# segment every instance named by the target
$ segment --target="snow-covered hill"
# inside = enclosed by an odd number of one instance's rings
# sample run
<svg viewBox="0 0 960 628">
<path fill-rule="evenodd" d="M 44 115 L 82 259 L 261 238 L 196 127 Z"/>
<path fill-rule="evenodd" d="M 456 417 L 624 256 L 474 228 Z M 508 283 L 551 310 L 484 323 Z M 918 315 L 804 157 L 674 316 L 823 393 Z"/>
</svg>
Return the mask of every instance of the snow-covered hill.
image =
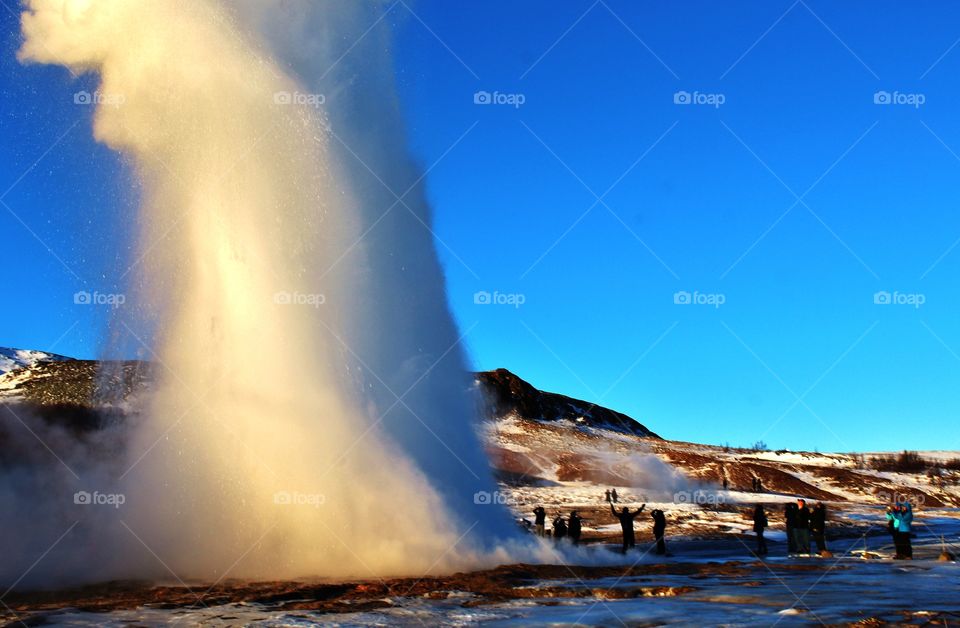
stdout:
<svg viewBox="0 0 960 628">
<path fill-rule="evenodd" d="M 72 359 L 70 358 L 56 354 L 34 350 L 17 349 L 0 347 L 0 375 L 16 369 L 27 367 L 31 367 L 41 362 L 58 361 L 67 361 Z"/>
<path fill-rule="evenodd" d="M 515 415 L 524 419 L 545 422 L 572 422 L 579 426 L 602 429 L 643 437 L 659 438 L 655 433 L 629 416 L 593 403 L 550 392 L 541 391 L 508 370 L 502 369 L 477 373 L 476 378 L 488 403 L 488 416 L 499 417 Z"/>
<path fill-rule="evenodd" d="M 82 360 L 35 350 L 12 349 L 0 348 L 0 388 L 0 401 L 26 403 L 42 407 L 45 416 L 71 405 L 70 413 L 77 410 L 92 411 L 107 402 L 111 405 L 123 400 L 142 385 L 149 375 L 150 367 L 147 363 L 135 361 L 110 361 Z"/>
</svg>

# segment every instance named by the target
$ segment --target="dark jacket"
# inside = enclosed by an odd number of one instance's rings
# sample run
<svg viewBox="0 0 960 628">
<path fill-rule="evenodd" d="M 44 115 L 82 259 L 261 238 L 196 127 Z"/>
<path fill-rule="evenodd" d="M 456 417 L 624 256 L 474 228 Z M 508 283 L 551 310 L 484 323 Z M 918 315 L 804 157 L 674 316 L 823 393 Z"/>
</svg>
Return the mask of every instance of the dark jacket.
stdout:
<svg viewBox="0 0 960 628">
<path fill-rule="evenodd" d="M 559 539 L 565 537 L 567 534 L 567 527 L 566 523 L 562 517 L 557 517 L 553 522 L 553 534 L 554 538 Z"/>
<path fill-rule="evenodd" d="M 825 531 L 826 519 L 826 507 L 818 503 L 813 509 L 810 519 L 810 529 L 816 533 L 821 534 Z"/>
<path fill-rule="evenodd" d="M 535 515 L 535 525 L 545 525 L 546 510 L 542 507 L 538 507 L 533 510 L 533 514 Z"/>
<path fill-rule="evenodd" d="M 665 516 L 662 510 L 657 509 L 651 513 L 654 523 L 653 529 L 655 536 L 661 536 L 666 527 L 666 521 Z"/>
<path fill-rule="evenodd" d="M 801 529 L 808 529 L 810 526 L 810 520 L 811 514 L 809 509 L 806 505 L 801 508 L 797 508 L 794 527 Z"/>
<path fill-rule="evenodd" d="M 786 505 L 784 509 L 785 521 L 787 529 L 795 528 L 796 524 L 796 519 L 798 507 L 794 504 L 791 503 Z"/>
<path fill-rule="evenodd" d="M 636 517 L 645 509 L 645 505 L 642 505 L 641 508 L 633 512 L 628 511 L 616 511 L 611 504 L 611 510 L 613 514 L 620 522 L 623 533 L 626 537 L 632 538 L 634 534 L 633 522 Z"/>
<path fill-rule="evenodd" d="M 757 506 L 754 511 L 753 520 L 754 524 L 753 528 L 755 532 L 759 534 L 761 532 L 768 526 L 768 520 L 762 506 Z"/>
</svg>

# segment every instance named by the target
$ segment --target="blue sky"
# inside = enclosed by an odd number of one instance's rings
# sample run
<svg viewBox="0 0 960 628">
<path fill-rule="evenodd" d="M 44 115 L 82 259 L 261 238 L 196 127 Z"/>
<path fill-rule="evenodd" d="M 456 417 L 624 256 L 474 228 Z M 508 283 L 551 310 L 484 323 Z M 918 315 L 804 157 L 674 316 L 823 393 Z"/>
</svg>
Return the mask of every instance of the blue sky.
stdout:
<svg viewBox="0 0 960 628">
<path fill-rule="evenodd" d="M 956 427 L 960 405 L 959 245 L 960 104 L 960 5 L 931 2 L 913 10 L 903 3 L 757 2 L 465 2 L 423 1 L 391 6 L 389 19 L 396 24 L 398 81 L 414 154 L 431 169 L 426 180 L 452 305 L 477 368 L 507 367 L 542 388 L 588 399 L 628 413 L 666 437 L 703 442 L 830 450 L 960 448 Z M 90 109 L 73 105 L 72 94 L 93 79 L 75 79 L 62 69 L 18 66 L 13 56 L 19 41 L 15 18 L 0 10 L 0 201 L 5 304 L 0 310 L 0 345 L 39 348 L 85 357 L 97 355 L 109 310 L 74 306 L 72 294 L 86 288 L 109 290 L 120 261 L 130 254 L 124 232 L 135 216 L 135 193 L 116 157 L 90 139 Z M 474 103 L 478 90 L 523 99 L 522 105 Z M 492 293 L 523 304 L 475 304 L 477 292 Z M 676 104 L 679 91 L 705 103 Z"/>
</svg>

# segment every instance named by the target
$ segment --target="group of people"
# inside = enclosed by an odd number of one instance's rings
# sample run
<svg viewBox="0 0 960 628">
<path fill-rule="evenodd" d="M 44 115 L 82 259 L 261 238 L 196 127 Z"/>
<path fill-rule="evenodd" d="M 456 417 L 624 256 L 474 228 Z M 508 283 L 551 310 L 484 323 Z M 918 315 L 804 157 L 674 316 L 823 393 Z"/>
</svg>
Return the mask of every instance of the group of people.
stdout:
<svg viewBox="0 0 960 628">
<path fill-rule="evenodd" d="M 818 554 L 822 554 L 827 551 L 826 540 L 826 524 L 827 516 L 826 507 L 822 502 L 818 502 L 811 510 L 804 499 L 798 499 L 796 503 L 788 503 L 784 508 L 785 527 L 788 545 L 788 554 L 811 554 L 811 537 L 816 544 Z"/>
<path fill-rule="evenodd" d="M 552 538 L 556 541 L 560 541 L 565 538 L 569 538 L 574 545 L 578 545 L 581 537 L 583 519 L 576 510 L 573 510 L 566 521 L 560 513 L 554 518 L 551 533 Z M 538 506 L 533 510 L 534 518 L 534 529 L 537 536 L 544 537 L 546 533 L 545 525 L 546 521 L 546 511 L 542 506 Z"/>
<path fill-rule="evenodd" d="M 549 535 L 556 541 L 560 541 L 568 537 L 574 545 L 579 545 L 584 518 L 574 509 L 565 520 L 559 512 L 553 520 L 553 525 Z M 645 504 L 633 512 L 625 506 L 618 512 L 610 502 L 611 513 L 620 521 L 622 532 L 622 549 L 624 553 L 636 546 L 635 536 L 633 523 L 635 518 L 645 510 Z M 656 509 L 651 512 L 653 523 L 653 531 L 656 544 L 656 554 L 666 554 L 665 534 L 666 528 L 666 517 L 662 510 Z M 548 536 L 546 525 L 547 512 L 541 505 L 533 509 L 534 521 L 534 533 L 538 536 L 543 537 Z"/>
<path fill-rule="evenodd" d="M 642 504 L 640 508 L 632 512 L 625 506 L 618 512 L 610 503 L 611 514 L 620 521 L 622 532 L 622 551 L 625 553 L 636 545 L 633 523 L 635 518 L 644 511 L 646 504 Z M 656 554 L 662 555 L 666 554 L 665 536 L 666 524 L 666 517 L 662 510 L 656 509 L 651 512 L 653 523 L 653 532 L 656 543 Z"/>
<path fill-rule="evenodd" d="M 751 480 L 751 488 L 752 492 L 763 492 L 763 488 L 762 481 L 759 477 L 753 477 Z M 729 480 L 725 475 L 722 479 L 722 485 L 724 490 L 729 490 Z"/>
<path fill-rule="evenodd" d="M 789 503 L 785 505 L 784 510 L 785 528 L 789 554 L 811 554 L 811 537 L 816 544 L 818 553 L 822 554 L 827 551 L 826 542 L 826 524 L 827 516 L 826 507 L 822 502 L 818 502 L 811 511 L 804 499 L 798 499 L 796 503 Z M 768 550 L 764 533 L 769 524 L 768 518 L 762 504 L 756 504 L 753 514 L 753 529 L 757 537 L 757 545 L 756 554 L 761 555 L 767 554 Z"/>
<path fill-rule="evenodd" d="M 913 520 L 913 512 L 910 502 L 893 504 L 887 508 L 886 516 L 888 523 L 888 529 L 892 535 L 895 547 L 895 558 L 902 560 L 912 560 L 913 554 L 911 536 L 911 528 Z"/>
<path fill-rule="evenodd" d="M 783 512 L 789 554 L 811 554 L 811 538 L 815 544 L 818 554 L 829 556 L 826 543 L 827 508 L 823 502 L 817 502 L 811 509 L 803 498 L 785 505 Z M 893 538 L 896 550 L 895 559 L 912 559 L 911 527 L 913 520 L 913 512 L 910 503 L 900 503 L 888 507 L 886 515 L 889 530 Z M 621 523 L 622 539 L 622 551 L 625 553 L 636 546 L 634 520 L 646 509 L 646 504 L 633 511 L 624 505 L 618 512 L 613 505 L 618 499 L 614 488 L 605 493 L 612 515 Z M 556 542 L 568 537 L 575 545 L 580 543 L 583 518 L 574 509 L 565 520 L 559 512 L 554 519 L 551 535 Z M 768 551 L 764 530 L 769 527 L 768 516 L 762 504 L 756 504 L 753 513 L 753 529 L 757 538 L 756 555 L 766 555 Z M 663 510 L 656 509 L 651 512 L 657 554 L 666 554 L 665 534 L 667 522 Z M 535 534 L 542 537 L 547 535 L 545 528 L 547 512 L 541 505 L 533 509 Z M 758 480 L 754 490 L 760 490 L 761 486 Z"/>
<path fill-rule="evenodd" d="M 615 488 L 613 489 L 607 489 L 605 492 L 605 501 L 608 503 L 618 503 L 618 494 Z"/>
</svg>

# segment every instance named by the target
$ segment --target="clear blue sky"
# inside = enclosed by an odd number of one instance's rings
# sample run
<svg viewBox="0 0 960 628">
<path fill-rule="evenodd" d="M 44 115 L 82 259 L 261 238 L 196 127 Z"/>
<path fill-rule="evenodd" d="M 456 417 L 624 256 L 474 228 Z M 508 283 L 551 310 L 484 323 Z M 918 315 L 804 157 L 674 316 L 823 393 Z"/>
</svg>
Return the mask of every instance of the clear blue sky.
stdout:
<svg viewBox="0 0 960 628">
<path fill-rule="evenodd" d="M 664 3 L 608 0 L 451 3 L 422 0 L 408 8 L 393 4 L 389 18 L 397 26 L 397 76 L 414 153 L 430 170 L 427 180 L 451 302 L 477 368 L 507 367 L 538 386 L 623 410 L 666 437 L 704 442 L 831 450 L 960 448 L 960 289 L 960 116 L 960 5 L 952 3 L 832 2 Z M 97 355 L 109 310 L 74 306 L 72 294 L 81 289 L 108 291 L 130 240 L 123 234 L 135 218 L 135 194 L 117 159 L 90 139 L 90 109 L 73 105 L 72 94 L 91 79 L 76 80 L 62 69 L 18 66 L 13 56 L 19 42 L 15 18 L 0 7 L 0 200 L 4 299 L 0 314 L 0 345 L 36 348 L 87 357 Z M 523 105 L 474 104 L 474 93 L 522 94 Z M 523 296 L 521 306 L 474 303 L 478 291 Z M 723 104 L 674 104 L 679 90 Z M 675 304 L 679 290 L 723 304 Z M 874 304 L 879 290 L 902 300 L 924 303 Z M 875 104 L 880 90 L 903 103 Z"/>
</svg>

